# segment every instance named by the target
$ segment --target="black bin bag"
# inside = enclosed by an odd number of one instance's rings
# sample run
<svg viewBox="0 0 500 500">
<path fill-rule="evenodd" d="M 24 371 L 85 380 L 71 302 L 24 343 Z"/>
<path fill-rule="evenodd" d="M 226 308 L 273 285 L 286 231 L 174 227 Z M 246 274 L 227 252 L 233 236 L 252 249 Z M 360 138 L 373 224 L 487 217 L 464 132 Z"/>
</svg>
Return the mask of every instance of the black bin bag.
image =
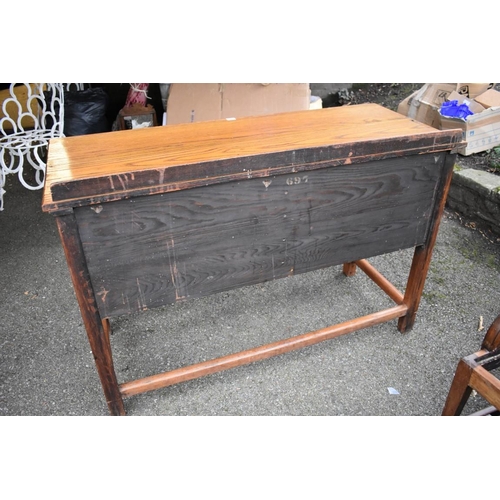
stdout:
<svg viewBox="0 0 500 500">
<path fill-rule="evenodd" d="M 66 91 L 64 99 L 64 136 L 73 136 L 97 133 L 110 131 L 110 127 L 106 115 L 109 103 L 109 97 L 104 89 L 97 87 L 88 89 L 81 91 Z"/>
</svg>

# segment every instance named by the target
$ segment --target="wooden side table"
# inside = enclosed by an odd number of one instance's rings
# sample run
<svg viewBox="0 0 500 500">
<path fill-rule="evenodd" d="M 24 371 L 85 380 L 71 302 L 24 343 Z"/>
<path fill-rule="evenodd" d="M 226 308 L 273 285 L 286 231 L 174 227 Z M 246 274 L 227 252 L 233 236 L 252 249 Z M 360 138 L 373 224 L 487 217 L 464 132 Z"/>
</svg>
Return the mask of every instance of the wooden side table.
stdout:
<svg viewBox="0 0 500 500">
<path fill-rule="evenodd" d="M 455 149 L 463 144 L 460 130 L 439 131 L 372 103 L 360 105 L 247 118 L 168 126 L 51 140 L 42 208 L 55 215 L 71 276 L 109 409 L 112 415 L 125 414 L 123 398 L 280 354 L 397 318 L 400 332 L 408 331 L 414 324 L 453 169 Z M 270 280 L 343 263 L 345 274 L 352 275 L 359 267 L 395 301 L 394 307 L 302 335 L 146 378 L 119 383 L 114 370 L 110 341 L 110 318 Z M 404 295 L 365 260 L 370 257 L 411 247 L 415 250 Z"/>
</svg>

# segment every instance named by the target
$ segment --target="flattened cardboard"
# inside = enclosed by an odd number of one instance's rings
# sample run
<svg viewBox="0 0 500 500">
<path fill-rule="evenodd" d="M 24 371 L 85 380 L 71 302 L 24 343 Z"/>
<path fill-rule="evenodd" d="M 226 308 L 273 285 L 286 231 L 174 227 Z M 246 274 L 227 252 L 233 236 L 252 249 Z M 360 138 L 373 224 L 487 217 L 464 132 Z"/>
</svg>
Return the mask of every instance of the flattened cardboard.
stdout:
<svg viewBox="0 0 500 500">
<path fill-rule="evenodd" d="M 207 84 L 171 84 L 167 104 L 167 124 L 188 123 L 211 120 L 220 118 L 221 107 L 219 91 L 219 84 L 215 83 Z"/>
<path fill-rule="evenodd" d="M 269 84 L 253 83 L 249 84 L 217 83 L 197 83 L 193 84 L 175 83 L 171 85 L 167 105 L 167 115 L 166 124 L 190 123 L 213 120 L 256 116 L 286 112 L 306 110 L 310 108 L 310 89 L 308 83 L 291 84 L 273 83 Z"/>
</svg>

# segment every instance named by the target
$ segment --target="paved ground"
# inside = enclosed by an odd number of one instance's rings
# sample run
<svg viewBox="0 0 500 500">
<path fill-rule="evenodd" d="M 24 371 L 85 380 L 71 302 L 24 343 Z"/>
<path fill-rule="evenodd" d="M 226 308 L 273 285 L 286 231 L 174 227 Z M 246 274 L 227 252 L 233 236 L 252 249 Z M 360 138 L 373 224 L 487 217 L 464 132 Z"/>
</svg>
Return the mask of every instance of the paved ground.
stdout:
<svg viewBox="0 0 500 500">
<path fill-rule="evenodd" d="M 275 358 L 125 400 L 128 415 L 440 415 L 459 357 L 477 350 L 486 330 L 478 331 L 480 317 L 487 327 L 500 311 L 500 247 L 446 214 L 442 223 L 415 328 L 404 336 L 398 332 L 394 321 Z M 40 209 L 41 191 L 31 192 L 21 188 L 14 177 L 8 180 L 5 208 L 0 217 L 0 415 L 104 415 L 108 414 L 73 290 L 54 220 Z M 354 278 L 344 278 L 340 267 L 336 267 L 225 293 L 113 321 L 112 345 L 119 382 L 252 347 L 338 322 L 392 304 L 360 271 Z M 372 258 L 371 262 L 403 291 L 412 251 Z M 487 406 L 477 395 L 466 408 L 466 413 Z M 392 387 L 400 394 L 389 394 Z"/>
</svg>

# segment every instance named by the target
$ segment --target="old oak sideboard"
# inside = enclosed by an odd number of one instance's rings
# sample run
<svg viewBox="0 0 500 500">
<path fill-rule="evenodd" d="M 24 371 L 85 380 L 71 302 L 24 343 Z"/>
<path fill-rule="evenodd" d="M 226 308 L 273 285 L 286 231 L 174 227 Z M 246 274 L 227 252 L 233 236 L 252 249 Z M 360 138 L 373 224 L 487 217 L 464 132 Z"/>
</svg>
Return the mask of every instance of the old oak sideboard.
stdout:
<svg viewBox="0 0 500 500">
<path fill-rule="evenodd" d="M 50 142 L 42 208 L 55 216 L 77 298 L 110 413 L 116 415 L 125 414 L 123 398 L 277 355 L 397 318 L 400 332 L 408 331 L 414 324 L 453 169 L 455 150 L 462 145 L 461 130 L 436 130 L 375 104 L 358 105 L 245 118 L 158 127 L 56 139 Z M 358 268 L 362 269 L 395 303 L 393 307 L 302 335 L 140 379 L 119 383 L 115 374 L 110 339 L 110 318 L 261 282 L 340 264 L 348 277 Z M 368 262 L 366 258 L 407 248 L 415 248 L 404 295 Z"/>
</svg>

